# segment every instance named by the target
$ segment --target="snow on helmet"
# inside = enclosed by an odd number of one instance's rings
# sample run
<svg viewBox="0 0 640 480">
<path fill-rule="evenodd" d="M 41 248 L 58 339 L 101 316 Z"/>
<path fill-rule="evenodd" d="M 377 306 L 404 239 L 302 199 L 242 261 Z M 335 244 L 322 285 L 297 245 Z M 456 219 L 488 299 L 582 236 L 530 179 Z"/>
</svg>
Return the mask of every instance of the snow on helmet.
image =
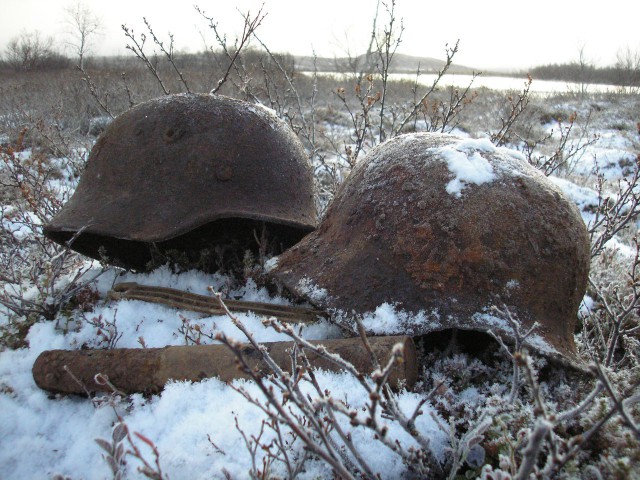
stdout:
<svg viewBox="0 0 640 480">
<path fill-rule="evenodd" d="M 95 258 L 104 255 L 118 265 L 144 270 L 153 253 L 152 245 L 161 250 L 191 251 L 220 244 L 232 244 L 242 248 L 255 243 L 254 231 L 264 225 L 282 248 L 290 247 L 316 226 L 312 169 L 302 144 L 288 126 L 265 108 L 222 96 L 203 94 L 176 94 L 162 97 L 142 103 L 116 118 L 99 137 L 90 154 L 87 166 L 71 199 L 44 229 L 46 236 L 60 243 L 67 242 L 79 232 L 72 245 L 75 250 Z"/>
<path fill-rule="evenodd" d="M 574 331 L 579 305 L 585 292 L 590 261 L 588 232 L 576 207 L 545 177 L 527 163 L 519 153 L 496 147 L 487 140 L 464 139 L 444 134 L 420 133 L 399 136 L 373 149 L 356 165 L 329 207 L 317 230 L 280 256 L 270 274 L 273 279 L 319 307 L 327 309 L 338 322 L 347 322 L 352 314 L 362 315 L 366 329 L 373 334 L 399 332 L 416 335 L 452 328 L 481 331 L 490 329 L 508 339 L 513 333 L 510 324 L 490 313 L 489 307 L 503 301 L 527 329 L 538 321 L 539 327 L 531 342 L 535 348 L 558 358 L 575 359 Z M 393 308 L 396 320 L 382 326 L 372 313 Z"/>
</svg>

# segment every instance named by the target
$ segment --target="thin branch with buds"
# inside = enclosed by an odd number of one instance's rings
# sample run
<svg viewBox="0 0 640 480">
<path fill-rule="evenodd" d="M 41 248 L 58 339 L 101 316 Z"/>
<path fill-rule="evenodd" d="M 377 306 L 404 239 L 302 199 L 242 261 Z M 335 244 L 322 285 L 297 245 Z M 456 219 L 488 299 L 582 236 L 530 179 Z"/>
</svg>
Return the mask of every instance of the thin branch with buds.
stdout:
<svg viewBox="0 0 640 480">
<path fill-rule="evenodd" d="M 459 39 L 452 49 L 445 45 L 445 54 L 446 56 L 445 65 L 437 72 L 436 77 L 426 92 L 422 96 L 419 101 L 415 102 L 411 110 L 399 123 L 393 132 L 393 136 L 400 134 L 408 122 L 412 120 L 424 105 L 426 100 L 435 92 L 443 77 L 453 64 L 453 57 L 457 54 L 459 46 Z"/>
<path fill-rule="evenodd" d="M 232 69 L 238 69 L 238 62 L 240 59 L 240 54 L 247 45 L 249 41 L 266 16 L 267 15 L 262 13 L 263 7 L 260 8 L 255 16 L 251 16 L 250 11 L 242 15 L 244 22 L 242 34 L 236 40 L 232 50 L 228 45 L 226 35 L 222 34 L 219 29 L 218 24 L 213 17 L 207 16 L 205 12 L 196 6 L 195 8 L 200 15 L 209 22 L 209 26 L 214 33 L 215 37 L 225 56 L 228 60 L 228 64 L 222 76 L 211 90 L 211 94 L 217 93 L 227 80 Z"/>
<path fill-rule="evenodd" d="M 640 192 L 637 187 L 640 182 L 640 155 L 636 158 L 633 171 L 629 177 L 618 180 L 614 193 L 606 193 L 607 184 L 603 176 L 597 172 L 596 190 L 598 194 L 598 203 L 594 219 L 589 222 L 588 227 L 592 245 L 591 252 L 592 258 L 596 256 L 602 252 L 607 242 L 626 229 L 640 216 Z"/>
<path fill-rule="evenodd" d="M 239 344 L 223 335 L 217 337 L 235 353 L 242 369 L 252 377 L 266 398 L 266 405 L 240 388 L 238 389 L 249 401 L 257 405 L 274 421 L 280 422 L 295 433 L 306 449 L 322 458 L 343 478 L 353 478 L 353 472 L 359 471 L 369 478 L 374 478 L 375 474 L 339 422 L 339 417 L 346 417 L 353 427 L 362 427 L 373 431 L 378 439 L 403 458 L 406 463 L 427 476 L 442 474 L 441 465 L 432 457 L 430 440 L 416 429 L 415 421 L 424 402 L 408 417 L 402 412 L 388 383 L 390 372 L 402 357 L 402 348 L 394 348 L 394 353 L 385 365 L 380 365 L 376 358 L 374 365 L 378 365 L 371 374 L 371 381 L 351 364 L 335 354 L 331 354 L 321 345 L 315 345 L 302 338 L 291 325 L 285 325 L 274 319 L 265 320 L 265 324 L 290 337 L 296 345 L 292 353 L 292 373 L 285 372 L 271 359 L 267 350 L 257 342 L 239 319 L 226 308 L 227 314 L 258 352 L 269 369 L 267 375 L 252 370 L 244 360 Z M 333 398 L 319 385 L 305 351 L 308 351 L 337 365 L 354 377 L 367 392 L 370 401 L 366 406 L 367 415 L 363 417 L 340 401 Z M 388 426 L 379 421 L 380 415 L 400 426 L 416 440 L 420 448 L 404 448 L 388 435 Z M 309 382 L 317 395 L 313 400 L 301 390 L 301 382 Z M 343 455 L 332 432 L 334 432 L 350 453 L 353 461 Z M 285 408 L 285 403 L 295 405 L 301 416 L 294 415 L 291 407 Z M 275 396 L 274 386 L 282 395 L 282 401 Z M 373 355 L 370 345 L 367 350 Z M 220 303 L 224 306 L 222 299 L 218 296 Z"/>
<path fill-rule="evenodd" d="M 514 99 L 513 95 L 509 95 L 508 100 L 510 105 L 509 112 L 506 118 L 502 117 L 500 119 L 501 125 L 500 129 L 496 132 L 491 133 L 491 140 L 495 145 L 500 146 L 505 145 L 508 141 L 508 135 L 519 117 L 523 114 L 529 104 L 530 98 L 529 94 L 532 82 L 532 77 L 528 74 L 524 88 Z"/>
<path fill-rule="evenodd" d="M 123 24 L 121 27 L 126 37 L 130 39 L 131 43 L 127 43 L 125 48 L 131 51 L 138 59 L 142 61 L 157 81 L 165 95 L 169 95 L 171 92 L 166 86 L 158 70 L 158 64 L 155 54 L 152 62 L 145 52 L 145 46 L 147 38 L 145 33 L 140 34 L 139 38 L 136 37 L 134 30 Z"/>
</svg>

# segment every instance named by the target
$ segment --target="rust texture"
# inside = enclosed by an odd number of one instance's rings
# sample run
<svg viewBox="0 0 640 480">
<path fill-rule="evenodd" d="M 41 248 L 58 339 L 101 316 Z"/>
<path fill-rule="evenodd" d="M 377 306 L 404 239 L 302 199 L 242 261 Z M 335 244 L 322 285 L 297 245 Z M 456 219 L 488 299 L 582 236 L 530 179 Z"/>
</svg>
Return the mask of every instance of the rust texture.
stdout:
<svg viewBox="0 0 640 480">
<path fill-rule="evenodd" d="M 148 261 L 150 243 L 169 249 L 185 249 L 198 242 L 213 248 L 215 243 L 228 243 L 238 237 L 254 243 L 254 230 L 263 223 L 273 228 L 279 241 L 287 248 L 316 226 L 312 168 L 302 144 L 287 125 L 267 110 L 249 103 L 221 96 L 198 94 L 176 94 L 142 103 L 116 118 L 99 137 L 91 151 L 86 168 L 71 199 L 44 229 L 46 236 L 62 244 L 84 229 L 71 248 L 98 259 L 103 251 L 115 264 L 140 269 L 145 267 L 141 257 Z"/>
<path fill-rule="evenodd" d="M 439 149 L 456 146 L 462 139 L 443 134 L 413 134 L 398 137 L 376 148 L 357 164 L 334 199 L 318 229 L 279 257 L 278 265 L 271 273 L 272 278 L 318 307 L 345 314 L 372 312 L 385 301 L 411 313 L 423 312 L 424 320 L 403 333 L 421 334 L 448 328 L 487 330 L 487 323 L 478 323 L 478 314 L 489 305 L 505 302 L 527 328 L 540 322 L 539 334 L 561 354 L 572 358 L 575 349 L 573 337 L 579 304 L 585 292 L 589 266 L 589 241 L 585 225 L 576 207 L 545 177 L 524 161 L 489 146 L 474 153 L 482 156 L 491 166 L 495 178 L 487 183 L 465 185 L 459 197 L 445 190 L 454 177 Z M 309 281 L 316 287 L 316 295 L 309 294 Z M 324 289 L 325 295 L 317 295 L 318 289 Z"/>
<path fill-rule="evenodd" d="M 97 350 L 57 350 L 45 351 L 37 358 L 32 370 L 35 382 L 40 388 L 54 393 L 85 394 L 85 387 L 90 392 L 104 391 L 111 392 L 110 387 L 95 383 L 94 376 L 99 373 L 108 377 L 110 383 L 123 393 L 156 393 L 162 390 L 167 381 L 172 380 L 196 382 L 206 378 L 217 377 L 226 382 L 241 378 L 251 378 L 239 370 L 234 353 L 224 345 L 195 346 L 171 346 L 163 348 Z M 412 388 L 416 381 L 418 372 L 415 347 L 411 337 L 401 336 L 373 337 L 369 339 L 373 352 L 383 365 L 388 360 L 395 344 L 399 343 L 403 346 L 404 361 L 395 366 L 389 381 L 394 388 L 401 386 Z M 362 373 L 369 374 L 373 370 L 369 353 L 359 338 L 315 341 L 310 343 L 324 345 L 330 353 L 338 354 L 357 368 Z M 290 371 L 292 342 L 272 342 L 263 344 L 277 364 L 286 371 Z M 266 366 L 262 361 L 259 353 L 248 344 L 241 347 L 245 360 L 254 370 L 266 372 Z M 308 357 L 313 367 L 336 371 L 336 364 L 308 352 Z"/>
</svg>

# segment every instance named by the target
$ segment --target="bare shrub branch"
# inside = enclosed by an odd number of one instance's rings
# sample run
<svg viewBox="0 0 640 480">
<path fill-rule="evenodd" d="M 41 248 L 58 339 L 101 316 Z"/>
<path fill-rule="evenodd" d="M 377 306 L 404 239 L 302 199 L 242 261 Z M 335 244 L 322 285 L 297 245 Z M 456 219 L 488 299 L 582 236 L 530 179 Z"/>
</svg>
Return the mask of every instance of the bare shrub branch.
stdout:
<svg viewBox="0 0 640 480">
<path fill-rule="evenodd" d="M 145 52 L 145 46 L 147 39 L 146 33 L 141 33 L 138 38 L 133 30 L 123 24 L 121 27 L 126 37 L 129 38 L 131 43 L 127 43 L 125 48 L 131 51 L 138 59 L 142 61 L 157 81 L 165 95 L 167 95 L 171 93 L 169 89 L 165 86 L 165 83 L 161 77 L 158 68 L 158 60 L 156 55 L 154 54 L 153 60 L 149 58 Z M 144 19 L 146 25 L 146 18 L 145 20 Z"/>
<path fill-rule="evenodd" d="M 238 69 L 238 62 L 240 59 L 240 54 L 247 45 L 250 39 L 253 35 L 264 19 L 266 15 L 262 13 L 263 7 L 260 8 L 255 16 L 251 16 L 250 11 L 242 15 L 244 22 L 242 34 L 235 41 L 233 47 L 228 46 L 226 35 L 219 30 L 218 24 L 213 17 L 207 16 L 205 12 L 198 7 L 195 7 L 199 14 L 209 22 L 209 26 L 212 30 L 219 45 L 228 61 L 226 69 L 216 85 L 212 88 L 210 93 L 214 94 L 217 93 L 227 80 L 232 69 L 234 68 Z"/>
<path fill-rule="evenodd" d="M 243 371 L 251 376 L 265 397 L 266 403 L 252 396 L 241 387 L 236 389 L 249 401 L 263 410 L 273 422 L 278 422 L 295 433 L 296 438 L 302 442 L 307 450 L 319 456 L 329 464 L 336 474 L 344 478 L 354 478 L 359 471 L 369 479 L 376 476 L 351 439 L 350 435 L 342 428 L 339 418 L 347 419 L 352 427 L 361 427 L 372 431 L 377 439 L 401 457 L 406 464 L 429 478 L 442 475 L 442 468 L 432 455 L 430 439 L 422 435 L 415 427 L 417 411 L 408 416 L 403 413 L 388 383 L 389 375 L 396 362 L 401 361 L 402 348 L 394 348 L 394 354 L 383 367 L 375 369 L 371 374 L 371 382 L 364 373 L 358 371 L 354 366 L 337 355 L 329 353 L 322 345 L 315 345 L 302 338 L 291 325 L 285 325 L 274 319 L 265 320 L 265 324 L 290 337 L 296 345 L 291 354 L 292 372 L 285 372 L 272 359 L 266 349 L 258 343 L 238 318 L 226 309 L 227 314 L 259 353 L 269 369 L 267 374 L 252 370 L 244 360 L 240 344 L 219 333 L 217 338 L 234 352 Z M 311 352 L 334 363 L 353 376 L 366 391 L 370 400 L 366 407 L 367 414 L 364 418 L 343 402 L 332 397 L 318 382 L 305 351 Z M 397 424 L 417 441 L 419 449 L 404 447 L 388 435 L 388 426 L 378 420 L 380 416 Z M 312 398 L 301 390 L 301 383 L 309 383 L 317 396 Z M 350 453 L 353 460 L 343 454 L 332 431 Z M 225 308 L 222 299 L 218 296 L 221 305 Z"/>
<path fill-rule="evenodd" d="M 532 77 L 528 75 L 524 88 L 514 99 L 514 95 L 509 95 L 507 99 L 509 102 L 510 106 L 508 114 L 506 118 L 502 117 L 500 119 L 501 125 L 500 129 L 496 132 L 491 133 L 490 139 L 495 145 L 500 146 L 504 145 L 509 142 L 508 136 L 514 125 L 518 119 L 526 109 L 529 103 L 530 99 L 529 93 L 532 82 Z"/>
</svg>

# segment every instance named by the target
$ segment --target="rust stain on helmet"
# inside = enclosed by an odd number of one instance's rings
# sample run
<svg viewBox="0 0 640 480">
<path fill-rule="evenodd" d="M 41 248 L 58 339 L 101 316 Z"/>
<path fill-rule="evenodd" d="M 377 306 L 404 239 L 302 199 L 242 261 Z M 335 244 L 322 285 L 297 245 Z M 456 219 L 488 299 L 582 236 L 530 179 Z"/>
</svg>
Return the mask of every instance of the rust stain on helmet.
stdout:
<svg viewBox="0 0 640 480">
<path fill-rule="evenodd" d="M 546 178 L 523 160 L 492 146 L 488 141 L 464 140 L 449 135 L 424 133 L 400 136 L 375 148 L 355 167 L 334 199 L 318 229 L 280 256 L 271 277 L 316 305 L 333 311 L 337 319 L 373 312 L 385 302 L 414 316 L 404 327 L 404 333 L 421 334 L 448 328 L 508 332 L 509 328 L 488 314 L 486 307 L 501 301 L 514 310 L 526 329 L 538 321 L 543 345 L 538 348 L 570 358 L 575 356 L 574 334 L 579 304 L 585 292 L 590 259 L 588 234 L 577 208 Z"/>
<path fill-rule="evenodd" d="M 144 262 L 136 260 L 150 244 L 173 242 L 180 247 L 188 247 L 191 237 L 179 238 L 215 222 L 223 222 L 226 229 L 233 219 L 278 228 L 280 241 L 285 248 L 292 245 L 315 228 L 316 222 L 311 165 L 302 144 L 286 124 L 267 110 L 255 105 L 222 96 L 195 94 L 180 94 L 162 97 L 140 104 L 116 118 L 98 139 L 90 154 L 86 169 L 72 198 L 45 228 L 45 235 L 62 244 L 83 230 L 71 248 L 98 259 L 100 247 L 106 247 L 108 255 L 120 260 L 119 265 L 139 267 Z M 251 228 L 238 228 L 233 224 L 237 234 L 253 236 Z"/>
</svg>

